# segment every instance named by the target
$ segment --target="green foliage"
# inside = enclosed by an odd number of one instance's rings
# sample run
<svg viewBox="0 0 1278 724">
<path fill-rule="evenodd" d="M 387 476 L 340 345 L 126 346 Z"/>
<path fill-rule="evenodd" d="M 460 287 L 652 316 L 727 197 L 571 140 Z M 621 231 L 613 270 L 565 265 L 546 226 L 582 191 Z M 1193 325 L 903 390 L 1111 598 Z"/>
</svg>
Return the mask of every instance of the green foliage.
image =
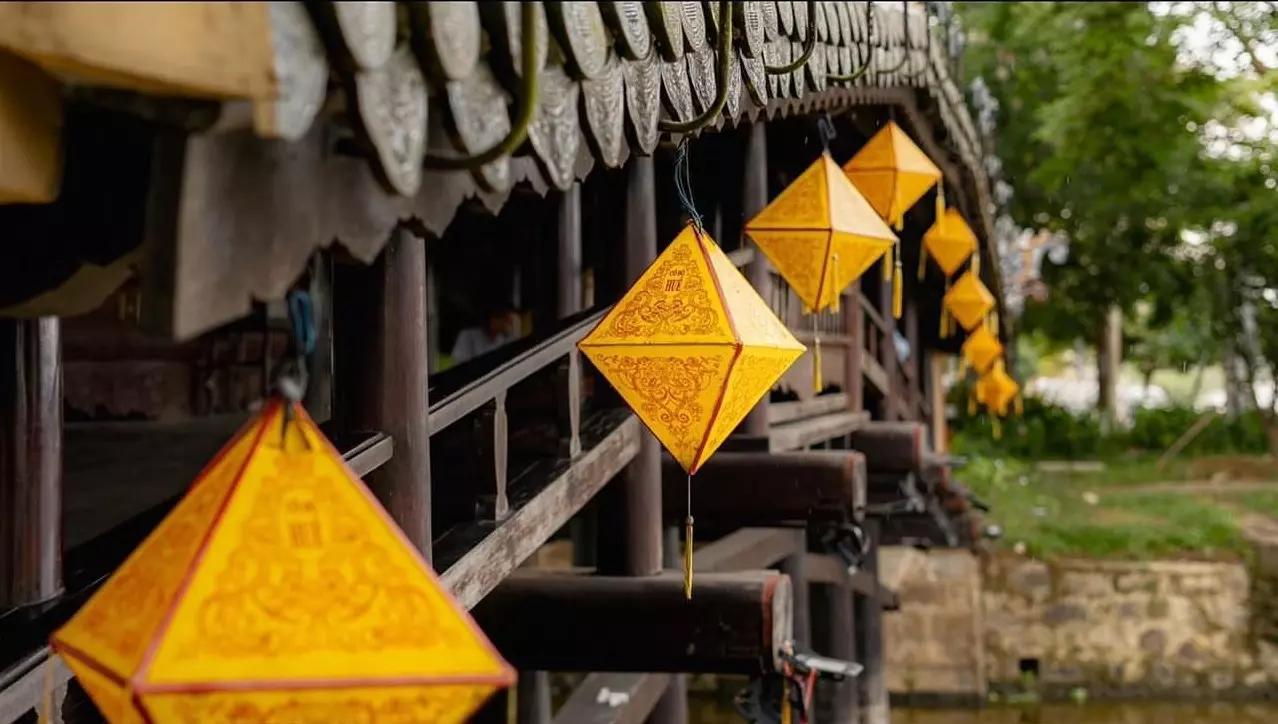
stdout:
<svg viewBox="0 0 1278 724">
<path fill-rule="evenodd" d="M 1113 484 L 1112 475 L 1052 476 L 1037 472 L 1023 460 L 976 458 L 963 471 L 962 478 L 975 494 L 991 506 L 993 519 L 1002 525 L 1006 544 L 1024 544 L 1027 554 L 1041 558 L 1064 556 L 1135 559 L 1185 555 L 1200 557 L 1238 557 L 1246 550 L 1233 510 L 1226 505 L 1211 505 L 1197 496 L 1164 490 L 1145 492 L 1137 484 L 1117 492 L 1104 486 Z"/>
<path fill-rule="evenodd" d="M 1107 459 L 1119 455 L 1160 454 L 1166 450 L 1200 418 L 1203 413 L 1186 406 L 1135 410 L 1130 426 L 1102 436 L 1100 415 L 1093 412 L 1078 414 L 1063 407 L 1031 397 L 1024 401 L 1023 415 L 1000 421 L 996 437 L 994 423 L 984 411 L 970 413 L 967 403 L 970 386 L 966 383 L 953 386 L 950 401 L 960 413 L 950 425 L 955 437 L 954 448 L 959 454 L 1039 460 Z M 1264 415 L 1257 410 L 1231 418 L 1222 417 L 1213 421 L 1188 444 L 1182 454 L 1188 456 L 1231 454 L 1264 454 L 1267 450 Z"/>
</svg>

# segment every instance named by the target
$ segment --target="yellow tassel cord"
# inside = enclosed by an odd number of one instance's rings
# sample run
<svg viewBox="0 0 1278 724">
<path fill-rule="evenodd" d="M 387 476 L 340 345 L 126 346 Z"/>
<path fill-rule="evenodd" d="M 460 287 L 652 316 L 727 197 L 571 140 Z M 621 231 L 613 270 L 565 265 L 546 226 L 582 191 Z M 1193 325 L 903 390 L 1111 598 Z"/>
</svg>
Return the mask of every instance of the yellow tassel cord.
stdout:
<svg viewBox="0 0 1278 724">
<path fill-rule="evenodd" d="M 994 440 L 1001 440 L 1002 434 L 1002 428 L 1000 419 L 996 416 L 990 417 L 993 433 Z"/>
<path fill-rule="evenodd" d="M 1015 414 L 1018 418 L 1023 416 L 1023 400 L 1022 395 L 1018 393 L 1015 397 L 1013 402 L 1014 406 L 1014 410 Z"/>
<path fill-rule="evenodd" d="M 967 411 L 969 416 L 975 415 L 976 411 L 976 401 L 974 395 L 969 395 L 968 406 Z"/>
<path fill-rule="evenodd" d="M 895 263 L 893 282 L 893 318 L 900 319 L 903 312 L 903 277 L 902 264 L 898 253 Z"/>
<path fill-rule="evenodd" d="M 690 600 L 692 596 L 693 578 L 693 563 L 694 519 L 691 513 L 691 477 L 689 473 L 687 480 L 687 513 L 685 521 L 684 568 L 684 589 L 686 599 Z"/>
<path fill-rule="evenodd" d="M 893 259 L 893 247 L 884 253 L 882 266 L 883 266 L 883 279 L 886 283 L 892 280 L 894 268 Z"/>
<path fill-rule="evenodd" d="M 783 685 L 781 708 L 781 724 L 792 724 L 793 715 L 790 700 L 790 684 L 788 680 L 784 680 Z"/>
<path fill-rule="evenodd" d="M 944 339 L 950 336 L 952 329 L 952 321 L 948 309 L 944 303 L 944 294 L 942 298 L 941 308 L 940 337 Z M 947 277 L 945 284 L 945 293 L 947 296 L 950 286 L 950 281 Z"/>
<path fill-rule="evenodd" d="M 979 277 L 980 273 L 980 259 L 981 257 L 979 247 L 971 254 L 971 271 L 974 276 Z"/>
<path fill-rule="evenodd" d="M 969 368 L 969 363 L 966 357 L 960 356 L 959 365 L 959 369 L 958 373 L 959 377 L 965 377 Z"/>
<path fill-rule="evenodd" d="M 824 388 L 822 376 L 822 365 L 821 360 L 819 330 L 817 324 L 817 319 L 814 315 L 813 320 L 813 332 L 814 336 L 813 353 L 813 383 L 814 393 L 819 394 Z"/>
</svg>

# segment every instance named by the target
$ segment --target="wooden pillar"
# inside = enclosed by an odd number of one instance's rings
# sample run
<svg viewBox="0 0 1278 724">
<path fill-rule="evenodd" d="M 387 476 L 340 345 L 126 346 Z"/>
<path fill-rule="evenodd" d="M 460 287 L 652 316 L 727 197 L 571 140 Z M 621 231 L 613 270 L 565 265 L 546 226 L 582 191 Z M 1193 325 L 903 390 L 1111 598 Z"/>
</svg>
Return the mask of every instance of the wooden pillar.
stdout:
<svg viewBox="0 0 1278 724">
<path fill-rule="evenodd" d="M 766 124 L 761 120 L 751 125 L 746 153 L 742 206 L 743 216 L 747 221 L 764 208 L 768 202 L 768 177 Z M 768 260 L 756 246 L 755 254 L 747 269 L 748 278 L 758 293 L 767 301 L 771 296 L 771 277 Z M 756 437 L 766 437 L 769 431 L 768 414 L 769 397 L 765 395 L 746 417 L 744 427 L 746 434 Z"/>
<path fill-rule="evenodd" d="M 864 327 L 865 314 L 861 304 L 861 282 L 858 278 L 849 288 L 844 305 L 844 332 L 848 339 L 848 345 L 845 355 L 845 388 L 847 392 L 848 408 L 853 411 L 860 411 L 864 409 L 864 391 L 863 360 L 866 353 Z"/>
<path fill-rule="evenodd" d="M 905 303 L 904 316 L 905 335 L 909 345 L 910 353 L 909 359 L 904 363 L 911 374 L 907 376 L 908 391 L 904 391 L 905 399 L 908 405 L 908 414 L 905 419 L 912 420 L 921 420 L 921 414 L 920 409 L 922 397 L 922 389 L 923 369 L 920 363 L 922 356 L 920 345 L 916 305 L 908 301 Z"/>
<path fill-rule="evenodd" d="M 858 643 L 859 662 L 865 667 L 859 679 L 860 689 L 860 699 L 864 707 L 865 724 L 889 724 L 889 705 L 884 672 L 882 604 L 878 596 L 856 596 L 857 629 L 860 636 Z M 877 582 L 879 571 L 879 548 L 881 539 L 880 520 L 868 518 L 863 525 L 871 544 L 861 568 Z"/>
<path fill-rule="evenodd" d="M 931 417 L 932 443 L 933 450 L 940 454 L 948 453 L 948 421 L 946 417 L 946 390 L 943 383 L 943 377 L 945 366 L 945 356 L 935 352 L 929 355 L 928 373 L 929 381 Z"/>
<path fill-rule="evenodd" d="M 896 420 L 897 398 L 903 393 L 898 382 L 898 357 L 895 344 L 896 321 L 892 314 L 892 285 L 890 281 L 880 280 L 878 309 L 885 326 L 879 347 L 880 363 L 887 377 L 887 393 L 883 395 L 878 416 L 883 420 Z"/>
<path fill-rule="evenodd" d="M 853 595 L 849 581 L 845 576 L 841 582 L 813 586 L 813 648 L 818 653 L 846 661 L 856 661 Z M 855 724 L 858 720 L 857 679 L 846 679 L 842 682 L 822 681 L 817 684 L 815 720 L 820 724 Z"/>
<path fill-rule="evenodd" d="M 403 228 L 397 229 L 372 269 L 345 268 L 335 284 L 338 303 L 335 332 L 339 379 L 337 389 L 339 414 L 355 415 L 354 427 L 385 432 L 393 437 L 394 451 L 391 460 L 368 476 L 367 482 L 392 517 L 429 563 L 431 556 L 431 492 L 427 346 L 428 342 L 425 243 Z"/>
<path fill-rule="evenodd" d="M 666 690 L 656 704 L 644 724 L 688 724 L 689 719 L 687 701 L 687 679 L 685 675 L 672 675 Z M 669 569 L 680 569 L 682 565 L 680 550 L 680 526 L 671 526 L 664 529 L 663 565 Z"/>
<path fill-rule="evenodd" d="M 54 316 L 28 320 L 0 320 L 0 609 L 38 604 L 57 596 L 62 591 L 62 382 L 60 320 Z"/>
</svg>

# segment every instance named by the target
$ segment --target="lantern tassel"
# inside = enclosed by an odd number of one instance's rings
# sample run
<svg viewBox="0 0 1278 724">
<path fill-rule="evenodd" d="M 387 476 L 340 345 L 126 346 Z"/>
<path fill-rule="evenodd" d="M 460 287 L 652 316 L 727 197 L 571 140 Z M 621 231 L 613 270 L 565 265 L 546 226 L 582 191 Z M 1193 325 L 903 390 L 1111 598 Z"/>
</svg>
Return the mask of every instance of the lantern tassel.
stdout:
<svg viewBox="0 0 1278 724">
<path fill-rule="evenodd" d="M 991 422 L 994 440 L 1001 440 L 1002 436 L 1002 429 L 1001 422 L 998 416 L 996 415 L 991 417 Z"/>
<path fill-rule="evenodd" d="M 813 352 L 813 386 L 815 394 L 820 394 L 824 387 L 822 376 L 822 367 L 820 349 L 820 340 L 816 317 L 813 317 L 813 333 L 814 337 Z"/>
<path fill-rule="evenodd" d="M 945 215 L 945 201 L 943 185 L 939 182 L 937 186 L 936 205 L 935 211 L 936 217 L 936 224 L 939 230 L 943 224 Z"/>
<path fill-rule="evenodd" d="M 920 259 L 918 267 L 918 280 L 923 281 L 926 275 L 927 262 L 928 254 L 926 244 L 920 244 Z"/>
<path fill-rule="evenodd" d="M 687 478 L 686 490 L 687 494 L 687 512 L 685 522 L 684 565 L 684 592 L 687 600 L 692 599 L 693 577 L 693 561 L 694 519 L 691 513 L 691 473 Z"/>
<path fill-rule="evenodd" d="M 790 700 L 790 683 L 788 679 L 783 679 L 783 686 L 781 708 L 781 724 L 792 724 L 793 715 Z"/>
<path fill-rule="evenodd" d="M 1023 416 L 1023 400 L 1022 396 L 1019 392 L 1014 398 L 1014 408 L 1016 416 L 1019 418 Z"/>
<path fill-rule="evenodd" d="M 900 320 L 903 310 L 903 275 L 901 259 L 898 253 L 895 263 L 895 267 L 893 281 L 893 317 Z"/>
<path fill-rule="evenodd" d="M 894 267 L 893 265 L 894 247 L 890 247 L 883 255 L 883 281 L 891 281 Z"/>
<path fill-rule="evenodd" d="M 973 275 L 979 278 L 980 274 L 980 261 L 981 257 L 979 247 L 971 254 L 971 271 Z"/>
</svg>

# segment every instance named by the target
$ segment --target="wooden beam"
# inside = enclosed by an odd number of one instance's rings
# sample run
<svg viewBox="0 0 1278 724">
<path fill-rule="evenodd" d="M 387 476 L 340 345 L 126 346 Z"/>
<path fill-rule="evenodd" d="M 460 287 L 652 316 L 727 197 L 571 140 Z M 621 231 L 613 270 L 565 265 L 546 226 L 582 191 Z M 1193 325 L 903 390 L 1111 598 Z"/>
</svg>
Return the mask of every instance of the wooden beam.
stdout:
<svg viewBox="0 0 1278 724">
<path fill-rule="evenodd" d="M 567 671 L 660 672 L 759 674 L 778 670 L 782 645 L 794 636 L 791 626 L 793 594 L 789 578 L 772 570 L 699 574 L 691 599 L 686 598 L 682 573 L 672 572 L 646 577 L 585 576 L 527 569 L 511 574 L 472 610 L 473 616 L 503 656 L 520 669 Z"/>
<path fill-rule="evenodd" d="M 874 473 L 919 471 L 925 466 L 929 452 L 927 429 L 925 425 L 915 422 L 876 422 L 866 423 L 850 435 L 851 447 L 865 455 L 867 468 Z"/>
<path fill-rule="evenodd" d="M 61 324 L 57 317 L 44 317 L 32 320 L 0 320 L 0 609 L 32 606 L 55 598 L 62 590 L 62 538 L 63 446 Z"/>
<path fill-rule="evenodd" d="M 771 566 L 790 555 L 805 549 L 806 536 L 804 531 L 772 528 L 743 528 L 710 544 L 697 548 L 694 557 L 694 569 L 699 572 L 751 570 Z"/>
<path fill-rule="evenodd" d="M 869 419 L 868 414 L 862 412 L 844 411 L 770 427 L 770 448 L 773 452 L 800 450 L 849 434 L 857 429 Z"/>
<path fill-rule="evenodd" d="M 643 724 L 672 680 L 670 674 L 646 673 L 592 673 L 587 676 L 558 711 L 553 720 L 554 724 Z"/>
<path fill-rule="evenodd" d="M 800 400 L 770 403 L 768 407 L 768 421 L 770 425 L 776 425 L 847 410 L 850 405 L 848 395 L 844 393 L 836 393 L 811 398 L 807 400 Z"/>
<path fill-rule="evenodd" d="M 640 423 L 627 412 L 618 423 L 610 419 L 596 435 L 590 430 L 583 432 L 583 454 L 559 470 L 547 483 L 534 489 L 516 489 L 512 492 L 510 515 L 499 523 L 476 522 L 450 531 L 437 542 L 437 568 L 442 570 L 441 579 L 463 606 L 469 608 L 475 605 L 557 531 L 636 455 L 639 449 Z"/>
<path fill-rule="evenodd" d="M 788 453 L 720 453 L 710 459 L 692 480 L 691 495 L 692 511 L 697 520 L 720 525 L 747 526 L 806 526 L 815 520 L 843 521 L 863 517 L 866 499 L 866 475 L 863 456 L 858 453 L 843 451 L 807 451 Z M 665 456 L 662 461 L 663 500 L 666 520 L 678 524 L 685 516 L 687 475 L 673 458 Z"/>
<path fill-rule="evenodd" d="M 896 592 L 880 583 L 864 570 L 850 572 L 842 560 L 833 555 L 814 553 L 808 553 L 807 570 L 810 583 L 815 584 L 842 586 L 862 596 L 875 596 L 885 610 L 896 610 L 899 606 L 899 596 Z"/>
</svg>

